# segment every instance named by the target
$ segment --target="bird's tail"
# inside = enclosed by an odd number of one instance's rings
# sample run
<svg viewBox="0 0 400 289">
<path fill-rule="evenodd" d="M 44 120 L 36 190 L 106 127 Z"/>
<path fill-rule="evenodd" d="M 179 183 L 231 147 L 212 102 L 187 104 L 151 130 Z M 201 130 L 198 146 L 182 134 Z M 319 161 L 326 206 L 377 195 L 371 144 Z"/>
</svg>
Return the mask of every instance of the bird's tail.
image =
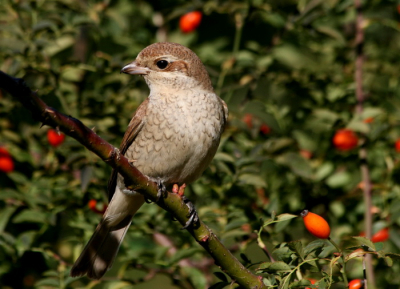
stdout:
<svg viewBox="0 0 400 289">
<path fill-rule="evenodd" d="M 91 238 L 85 247 L 81 254 L 72 267 L 70 274 L 73 277 L 82 276 L 86 274 L 89 278 L 96 279 L 100 279 L 112 265 L 124 237 L 131 223 L 133 216 L 144 202 L 143 196 L 138 193 L 130 195 L 123 193 L 117 188 L 115 193 L 102 219 Z"/>
</svg>

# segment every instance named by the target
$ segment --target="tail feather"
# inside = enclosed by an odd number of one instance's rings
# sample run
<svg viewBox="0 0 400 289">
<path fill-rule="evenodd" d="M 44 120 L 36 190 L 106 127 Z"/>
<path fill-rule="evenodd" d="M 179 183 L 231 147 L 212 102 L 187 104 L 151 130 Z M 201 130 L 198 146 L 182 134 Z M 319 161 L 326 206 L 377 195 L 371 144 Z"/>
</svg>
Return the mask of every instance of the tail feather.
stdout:
<svg viewBox="0 0 400 289">
<path fill-rule="evenodd" d="M 131 223 L 133 216 L 144 202 L 143 196 L 137 193 L 133 195 L 127 195 L 121 192 L 117 189 L 102 220 L 97 227 L 93 235 L 72 267 L 70 274 L 72 277 L 76 277 L 86 275 L 90 278 L 95 279 L 100 279 L 111 267 L 117 254 L 124 237 Z"/>
<path fill-rule="evenodd" d="M 112 265 L 125 235 L 131 223 L 132 216 L 129 216 L 129 222 L 124 226 L 116 230 L 111 230 L 103 222 L 98 225 L 95 232 L 74 264 L 71 270 L 70 274 L 72 277 L 76 277 L 86 275 L 90 278 L 95 279 L 100 279 Z"/>
</svg>

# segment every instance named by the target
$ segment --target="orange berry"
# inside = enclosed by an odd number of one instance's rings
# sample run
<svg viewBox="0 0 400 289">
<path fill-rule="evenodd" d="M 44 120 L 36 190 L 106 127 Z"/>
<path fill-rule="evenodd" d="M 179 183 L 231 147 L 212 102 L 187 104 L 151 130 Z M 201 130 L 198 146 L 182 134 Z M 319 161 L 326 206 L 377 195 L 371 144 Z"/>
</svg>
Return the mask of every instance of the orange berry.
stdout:
<svg viewBox="0 0 400 289">
<path fill-rule="evenodd" d="M 1 158 L 0 156 L 0 171 L 7 173 L 9 173 L 13 171 L 14 169 L 14 163 L 11 157 L 7 157 L 2 156 Z"/>
<path fill-rule="evenodd" d="M 332 140 L 335 147 L 339 150 L 345 151 L 350 150 L 356 147 L 358 143 L 358 138 L 356 134 L 351 130 L 347 129 L 341 129 L 336 132 Z"/>
<path fill-rule="evenodd" d="M 348 285 L 348 288 L 351 289 L 358 289 L 363 288 L 364 282 L 363 280 L 359 279 L 355 279 L 351 281 L 350 281 Z"/>
<path fill-rule="evenodd" d="M 325 219 L 318 215 L 307 210 L 304 210 L 301 214 L 302 217 L 306 228 L 310 233 L 316 237 L 323 239 L 327 239 L 329 237 L 330 233 L 330 229 L 329 225 Z"/>
<path fill-rule="evenodd" d="M 60 145 L 64 142 L 65 136 L 64 134 L 60 133 L 53 129 L 49 129 L 47 133 L 47 137 L 48 141 L 51 146 L 56 147 Z"/>
<path fill-rule="evenodd" d="M 389 236 L 389 229 L 387 228 L 383 228 L 372 236 L 371 241 L 375 243 L 378 242 L 383 242 L 387 240 L 388 240 Z"/>
<path fill-rule="evenodd" d="M 193 11 L 183 15 L 180 19 L 179 24 L 181 31 L 185 33 L 189 33 L 195 30 L 200 24 L 202 17 L 202 13 L 198 11 Z"/>
<path fill-rule="evenodd" d="M 398 152 L 400 152 L 400 138 L 396 140 L 395 145 L 395 150 Z"/>
<path fill-rule="evenodd" d="M 371 123 L 375 120 L 374 119 L 373 117 L 369 117 L 365 119 L 362 121 L 365 123 Z"/>
</svg>

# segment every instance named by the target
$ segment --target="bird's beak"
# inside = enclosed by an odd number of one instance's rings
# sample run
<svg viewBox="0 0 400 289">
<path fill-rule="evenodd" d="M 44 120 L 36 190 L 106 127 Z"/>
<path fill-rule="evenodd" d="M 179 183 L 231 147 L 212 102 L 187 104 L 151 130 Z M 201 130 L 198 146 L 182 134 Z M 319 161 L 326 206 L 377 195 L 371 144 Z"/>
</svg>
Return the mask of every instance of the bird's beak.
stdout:
<svg viewBox="0 0 400 289">
<path fill-rule="evenodd" d="M 120 72 L 122 73 L 134 75 L 147 75 L 150 71 L 150 69 L 146 67 L 144 67 L 137 65 L 136 61 L 133 62 L 123 67 Z"/>
</svg>

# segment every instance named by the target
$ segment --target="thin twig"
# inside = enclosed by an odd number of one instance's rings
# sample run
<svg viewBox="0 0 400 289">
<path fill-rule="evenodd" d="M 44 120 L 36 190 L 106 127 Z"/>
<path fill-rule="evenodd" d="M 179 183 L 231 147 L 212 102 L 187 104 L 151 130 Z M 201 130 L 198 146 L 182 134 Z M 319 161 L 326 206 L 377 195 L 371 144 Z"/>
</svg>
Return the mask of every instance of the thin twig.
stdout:
<svg viewBox="0 0 400 289">
<path fill-rule="evenodd" d="M 343 252 L 333 239 L 332 240 L 329 236 L 328 239 L 328 241 L 337 249 L 340 256 L 341 263 L 342 267 L 342 274 L 346 289 L 348 286 L 348 280 L 346 270 L 346 263 L 345 259 L 343 255 Z"/>
<path fill-rule="evenodd" d="M 362 83 L 363 79 L 363 70 L 362 70 L 364 58 L 363 51 L 364 42 L 363 17 L 361 0 L 354 0 L 357 15 L 356 20 L 356 32 L 355 43 L 356 51 L 355 72 L 356 94 L 357 103 L 356 110 L 357 114 L 361 115 L 365 98 L 363 91 L 363 87 Z M 372 238 L 372 217 L 371 213 L 372 199 L 372 195 L 370 175 L 367 160 L 367 150 L 364 146 L 360 148 L 359 155 L 361 165 L 360 166 L 362 176 L 364 201 L 365 207 L 365 233 L 367 238 Z M 372 255 L 367 254 L 364 258 L 365 265 L 367 272 L 367 277 L 372 288 L 375 288 L 375 281 L 372 263 Z M 367 288 L 368 284 L 367 280 L 365 280 L 365 288 Z M 363 140 L 364 145 L 366 139 L 364 135 Z"/>
</svg>

